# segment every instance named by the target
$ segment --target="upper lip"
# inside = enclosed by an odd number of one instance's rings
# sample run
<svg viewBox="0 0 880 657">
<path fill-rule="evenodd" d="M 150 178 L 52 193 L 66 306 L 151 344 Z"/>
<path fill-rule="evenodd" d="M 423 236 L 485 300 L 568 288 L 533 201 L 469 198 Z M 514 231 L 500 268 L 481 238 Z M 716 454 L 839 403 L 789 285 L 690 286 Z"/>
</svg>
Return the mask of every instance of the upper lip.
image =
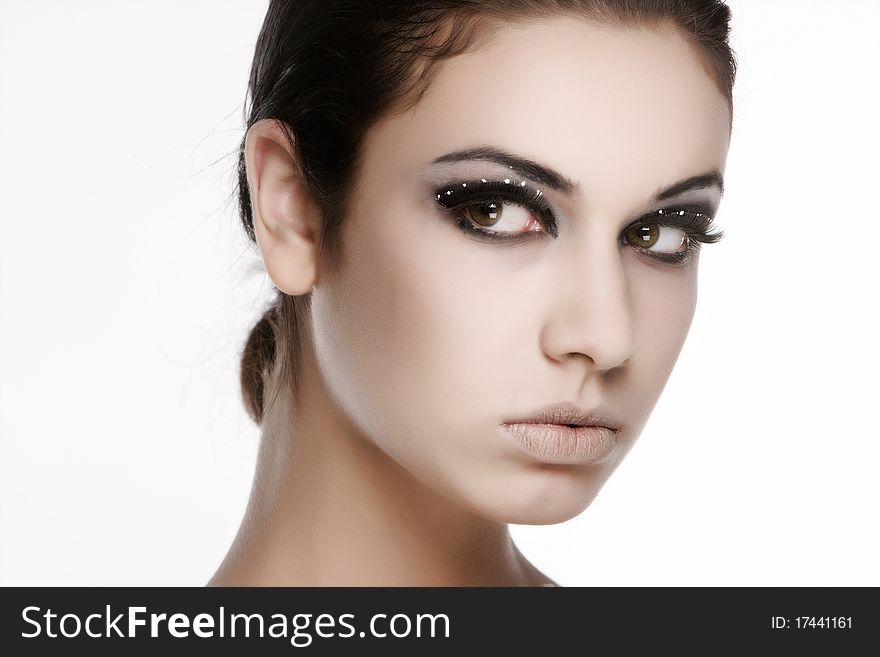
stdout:
<svg viewBox="0 0 880 657">
<path fill-rule="evenodd" d="M 504 424 L 519 424 L 523 423 L 568 425 L 581 426 L 602 426 L 617 431 L 621 426 L 621 422 L 612 415 L 598 409 L 587 411 L 583 409 L 578 405 L 572 402 L 561 402 L 545 406 L 532 416 L 505 421 Z"/>
</svg>

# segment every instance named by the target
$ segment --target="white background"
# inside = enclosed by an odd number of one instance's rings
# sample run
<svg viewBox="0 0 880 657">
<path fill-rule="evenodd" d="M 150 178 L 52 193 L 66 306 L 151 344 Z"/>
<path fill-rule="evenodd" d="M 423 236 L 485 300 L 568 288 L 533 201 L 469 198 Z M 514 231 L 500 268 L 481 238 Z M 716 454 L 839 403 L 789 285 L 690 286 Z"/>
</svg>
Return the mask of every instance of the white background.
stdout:
<svg viewBox="0 0 880 657">
<path fill-rule="evenodd" d="M 254 45 L 265 11 L 265 2 L 44 2 L 0 2 L 0 585 L 203 585 L 223 558 L 245 509 L 259 435 L 241 405 L 238 386 L 238 351 L 271 291 L 256 252 L 242 236 L 233 193 L 236 145 L 243 134 L 241 112 Z M 535 564 L 564 585 L 880 585 L 878 401 L 877 234 L 879 2 L 733 0 L 733 43 L 740 65 L 725 199 L 717 219 L 728 235 L 701 258 L 700 301 L 686 346 L 640 441 L 588 509 L 574 520 L 554 526 L 512 526 L 515 539 Z"/>
</svg>

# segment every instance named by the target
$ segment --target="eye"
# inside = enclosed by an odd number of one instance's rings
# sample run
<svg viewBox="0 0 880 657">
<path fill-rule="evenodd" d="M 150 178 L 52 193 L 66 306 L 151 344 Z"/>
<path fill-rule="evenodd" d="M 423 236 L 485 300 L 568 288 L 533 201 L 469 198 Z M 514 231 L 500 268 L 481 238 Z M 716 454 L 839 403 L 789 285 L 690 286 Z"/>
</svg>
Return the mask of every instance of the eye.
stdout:
<svg viewBox="0 0 880 657">
<path fill-rule="evenodd" d="M 493 232 L 512 234 L 519 234 L 529 232 L 541 232 L 543 228 L 541 224 L 527 208 L 498 199 L 494 199 L 465 206 L 461 209 L 463 216 L 472 221 L 478 226 L 485 229 L 491 228 Z"/>
<path fill-rule="evenodd" d="M 635 248 L 660 262 L 672 265 L 685 265 L 695 257 L 702 244 L 715 243 L 723 237 L 723 231 L 717 230 L 707 208 L 700 207 L 695 209 L 659 210 L 646 215 L 626 228 L 621 235 L 621 240 L 624 244 Z"/>
<path fill-rule="evenodd" d="M 668 255 L 672 255 L 685 252 L 688 248 L 688 233 L 681 228 L 654 223 L 634 224 L 625 231 L 625 238 L 630 245 L 651 251 Z"/>
<path fill-rule="evenodd" d="M 545 233 L 553 237 L 558 235 L 554 213 L 542 191 L 531 186 L 527 181 L 506 178 L 502 180 L 471 180 L 450 184 L 435 191 L 435 199 L 453 220 L 461 231 L 481 239 L 512 242 L 535 237 Z"/>
</svg>

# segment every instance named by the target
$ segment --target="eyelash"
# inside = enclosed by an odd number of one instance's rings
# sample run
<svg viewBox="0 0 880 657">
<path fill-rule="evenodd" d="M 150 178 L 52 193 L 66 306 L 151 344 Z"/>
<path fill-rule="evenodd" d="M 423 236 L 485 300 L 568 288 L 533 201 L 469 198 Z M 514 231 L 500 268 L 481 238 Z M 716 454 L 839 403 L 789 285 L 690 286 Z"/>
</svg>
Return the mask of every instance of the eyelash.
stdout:
<svg viewBox="0 0 880 657">
<path fill-rule="evenodd" d="M 502 181 L 489 181 L 485 179 L 445 186 L 435 192 L 435 199 L 442 208 L 451 215 L 459 229 L 478 238 L 511 244 L 520 243 L 534 238 L 533 230 L 511 236 L 495 231 L 483 229 L 465 216 L 463 210 L 483 202 L 492 201 L 520 206 L 535 214 L 545 233 L 557 238 L 558 229 L 551 207 L 541 191 L 531 188 L 524 181 L 516 182 L 509 178 Z M 647 256 L 665 264 L 682 266 L 694 259 L 702 244 L 717 243 L 723 236 L 723 231 L 716 230 L 708 206 L 685 204 L 672 209 L 663 209 L 647 213 L 623 229 L 620 236 L 623 241 L 626 232 L 635 227 L 652 225 L 677 229 L 684 232 L 687 242 L 685 250 L 674 254 L 658 253 L 642 249 Z M 623 244 L 640 248 L 627 242 Z"/>
</svg>

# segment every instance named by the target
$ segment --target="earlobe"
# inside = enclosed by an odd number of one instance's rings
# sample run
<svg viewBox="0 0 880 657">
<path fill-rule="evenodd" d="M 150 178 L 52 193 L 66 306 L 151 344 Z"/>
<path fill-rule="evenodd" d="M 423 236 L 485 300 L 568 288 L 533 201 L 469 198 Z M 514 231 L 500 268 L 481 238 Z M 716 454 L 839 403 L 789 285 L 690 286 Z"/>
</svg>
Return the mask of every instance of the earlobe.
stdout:
<svg viewBox="0 0 880 657">
<path fill-rule="evenodd" d="M 280 124 L 275 119 L 264 119 L 254 124 L 248 131 L 245 142 L 245 160 L 255 236 L 268 274 L 277 288 L 289 295 L 306 294 L 317 281 L 317 250 L 316 237 L 319 226 L 319 213 L 301 173 L 300 166 Z"/>
</svg>

